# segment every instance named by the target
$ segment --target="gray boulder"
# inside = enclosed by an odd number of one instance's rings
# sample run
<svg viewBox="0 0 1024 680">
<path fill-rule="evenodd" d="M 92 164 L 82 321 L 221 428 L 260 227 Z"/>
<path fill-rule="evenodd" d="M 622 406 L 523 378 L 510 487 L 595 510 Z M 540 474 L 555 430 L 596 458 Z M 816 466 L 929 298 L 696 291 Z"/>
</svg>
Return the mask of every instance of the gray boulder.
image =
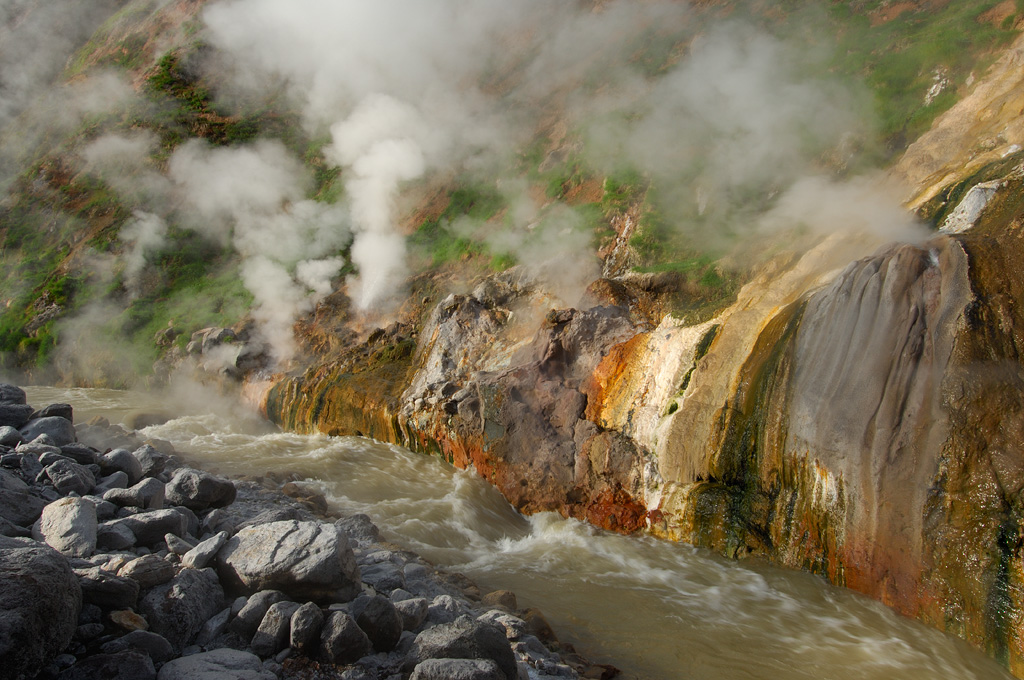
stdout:
<svg viewBox="0 0 1024 680">
<path fill-rule="evenodd" d="M 154 680 L 157 676 L 153 661 L 147 654 L 132 649 L 109 654 L 105 653 L 86 657 L 60 674 L 57 680 L 96 680 L 100 678 L 116 680 Z"/>
<path fill-rule="evenodd" d="M 518 669 L 515 656 L 504 632 L 492 625 L 463 616 L 452 623 L 439 625 L 425 630 L 417 635 L 412 647 L 406 658 L 406 668 L 409 672 L 425 660 L 432 659 L 474 659 L 491 660 L 498 666 L 505 680 L 518 680 Z"/>
<path fill-rule="evenodd" d="M 157 479 L 147 477 L 130 488 L 112 488 L 104 492 L 103 498 L 121 506 L 151 509 L 163 509 L 165 489 L 165 485 Z"/>
<path fill-rule="evenodd" d="M 130 488 L 137 493 L 138 493 L 143 503 L 142 507 L 149 509 L 161 509 L 164 507 L 165 495 L 165 485 L 156 478 L 147 477 Z"/>
<path fill-rule="evenodd" d="M 267 611 L 274 603 L 286 600 L 285 594 L 277 590 L 264 590 L 251 595 L 236 617 L 230 624 L 230 629 L 246 641 L 251 640 Z"/>
<path fill-rule="evenodd" d="M 37 526 L 36 538 L 44 541 L 59 552 L 70 557 L 88 557 L 95 552 L 97 541 L 97 526 L 96 505 L 82 498 L 66 497 L 45 506 Z"/>
<path fill-rule="evenodd" d="M 261 657 L 269 657 L 275 655 L 288 645 L 291 619 L 293 614 L 300 607 L 297 603 L 286 601 L 276 603 L 269 607 L 250 643 L 251 651 Z"/>
<path fill-rule="evenodd" d="M 62 403 L 55 403 L 48 405 L 42 409 L 36 412 L 32 415 L 32 419 L 51 417 L 61 417 L 73 423 L 73 408 L 70 404 Z"/>
<path fill-rule="evenodd" d="M 142 589 L 146 589 L 169 582 L 175 575 L 174 566 L 166 560 L 154 554 L 147 554 L 125 563 L 118 571 L 118 576 L 136 581 Z"/>
<path fill-rule="evenodd" d="M 252 653 L 224 648 L 171 660 L 160 669 L 157 680 L 277 680 L 277 676 L 264 668 L 260 659 Z"/>
<path fill-rule="evenodd" d="M 14 524 L 0 515 L 0 535 L 10 537 L 31 537 L 32 533 L 31 529 Z"/>
<path fill-rule="evenodd" d="M 323 611 L 314 602 L 307 602 L 298 608 L 293 614 L 291 618 L 289 640 L 290 645 L 296 652 L 308 655 L 314 653 L 317 641 L 320 635 L 324 620 Z"/>
<path fill-rule="evenodd" d="M 132 455 L 139 461 L 144 477 L 154 477 L 160 474 L 165 468 L 168 457 L 149 444 L 144 445 L 132 451 Z"/>
<path fill-rule="evenodd" d="M 226 587 L 249 592 L 265 589 L 280 589 L 293 598 L 321 602 L 351 600 L 361 588 L 358 566 L 345 534 L 331 524 L 288 520 L 244 528 L 228 541 L 218 554 L 219 571 Z"/>
<path fill-rule="evenodd" d="M 116 610 L 133 609 L 136 605 L 140 589 L 139 584 L 134 580 L 121 577 L 103 570 L 99 566 L 85 569 L 76 569 L 75 572 L 78 576 L 84 602 L 95 605 L 108 610 Z"/>
<path fill-rule="evenodd" d="M 226 630 L 232 611 L 231 607 L 227 607 L 207 621 L 203 626 L 196 638 L 195 644 L 202 647 L 207 645 L 219 636 Z"/>
<path fill-rule="evenodd" d="M 4 470 L 0 470 L 0 516 L 17 526 L 29 526 L 38 519 L 47 503 L 42 499 L 28 493 L 28 486 L 16 475 Z"/>
<path fill-rule="evenodd" d="M 51 464 L 45 468 L 45 472 L 51 481 L 55 489 L 63 496 L 73 492 L 81 496 L 89 494 L 96 486 L 95 476 L 88 468 L 68 459 L 61 459 Z"/>
<path fill-rule="evenodd" d="M 0 657 L 3 661 L 0 676 L 14 678 L 23 673 L 32 675 L 44 667 L 69 644 L 77 627 L 78 618 L 82 605 L 82 593 L 79 583 L 66 558 L 47 546 L 28 539 L 0 537 Z"/>
<path fill-rule="evenodd" d="M 74 443 L 66 445 L 60 447 L 61 454 L 82 465 L 97 464 L 99 453 L 92 448 L 80 443 Z"/>
<path fill-rule="evenodd" d="M 137 630 L 105 643 L 101 647 L 101 651 L 106 654 L 112 654 L 128 650 L 140 651 L 150 657 L 155 664 L 161 664 L 173 657 L 173 651 L 169 642 L 161 636 L 149 631 Z"/>
<path fill-rule="evenodd" d="M 194 547 L 194 544 L 173 534 L 165 534 L 164 540 L 170 552 L 179 556 L 183 556 Z"/>
<path fill-rule="evenodd" d="M 171 504 L 184 506 L 195 512 L 200 512 L 211 507 L 225 507 L 233 502 L 237 493 L 235 486 L 230 480 L 210 474 L 206 472 L 190 468 L 180 468 L 166 485 L 165 498 Z"/>
<path fill-rule="evenodd" d="M 35 411 L 31 406 L 24 404 L 20 404 L 0 403 L 0 425 L 12 427 L 19 430 L 28 423 L 31 416 Z"/>
<path fill-rule="evenodd" d="M 73 443 L 77 440 L 75 429 L 71 421 L 59 416 L 50 416 L 29 421 L 19 429 L 24 439 L 31 442 L 41 435 L 47 435 L 51 439 L 54 446 L 61 446 Z"/>
<path fill-rule="evenodd" d="M 173 509 L 162 509 L 149 511 L 115 520 L 110 523 L 122 523 L 132 531 L 138 544 L 147 546 L 160 542 L 166 533 L 171 533 L 180 537 L 186 535 L 187 521 L 182 514 Z"/>
<path fill-rule="evenodd" d="M 124 550 L 133 548 L 136 542 L 136 538 L 134 532 L 125 524 L 119 520 L 112 520 L 99 523 L 97 530 L 97 549 L 103 551 L 113 551 Z"/>
<path fill-rule="evenodd" d="M 8 425 L 0 426 L 0 446 L 15 447 L 24 442 L 22 435 L 17 429 Z"/>
<path fill-rule="evenodd" d="M 92 503 L 96 509 L 97 519 L 102 522 L 114 518 L 118 509 L 117 506 L 104 500 L 100 497 L 95 495 L 87 495 L 82 498 Z"/>
<path fill-rule="evenodd" d="M 3 382 L 0 386 L 0 404 L 27 404 L 27 396 L 24 390 L 14 385 Z"/>
<path fill-rule="evenodd" d="M 415 598 L 415 597 L 393 603 L 401 619 L 404 630 L 412 631 L 421 626 L 426 618 L 429 604 L 425 598 Z"/>
<path fill-rule="evenodd" d="M 143 476 L 142 466 L 139 460 L 129 451 L 122 448 L 112 450 L 104 455 L 99 462 L 104 471 L 108 474 L 114 471 L 119 471 L 123 472 L 128 476 L 128 485 L 133 485 L 139 482 Z"/>
<path fill-rule="evenodd" d="M 185 519 L 186 525 L 186 533 L 194 537 L 200 536 L 201 534 L 200 530 L 201 524 L 199 519 L 195 512 L 184 506 L 173 506 L 171 509 L 177 512 Z"/>
<path fill-rule="evenodd" d="M 214 572 L 209 569 L 185 569 L 167 584 L 154 587 L 140 601 L 139 610 L 150 624 L 151 630 L 165 637 L 178 652 L 192 641 L 207 621 L 224 608 L 224 594 Z"/>
<path fill-rule="evenodd" d="M 356 622 L 365 633 L 373 645 L 375 652 L 388 652 L 395 648 L 401 636 L 403 629 L 402 619 L 390 599 L 381 595 L 376 595 L 369 599 L 360 609 L 356 617 Z"/>
<path fill-rule="evenodd" d="M 105 476 L 98 480 L 96 489 L 96 493 L 102 494 L 113 489 L 126 489 L 128 486 L 128 477 L 123 471 L 115 471 L 110 474 Z"/>
<path fill-rule="evenodd" d="M 322 628 L 320 640 L 320 654 L 323 661 L 335 664 L 343 664 L 352 663 L 372 652 L 372 645 L 369 639 L 352 618 L 345 611 L 333 611 L 326 619 Z"/>
<path fill-rule="evenodd" d="M 467 611 L 465 606 L 450 595 L 444 594 L 435 596 L 428 607 L 427 620 L 434 624 L 443 624 L 452 623 Z"/>
<path fill-rule="evenodd" d="M 336 526 L 346 532 L 349 537 L 359 542 L 380 542 L 382 539 L 378 528 L 367 515 L 361 513 L 339 519 L 335 523 Z"/>
<path fill-rule="evenodd" d="M 505 680 L 506 676 L 501 671 L 495 662 L 490 660 L 474 659 L 429 659 L 417 664 L 409 680 Z"/>
<path fill-rule="evenodd" d="M 192 568 L 201 569 L 206 567 L 228 540 L 228 533 L 223 531 L 197 545 L 182 556 L 181 565 L 187 568 Z"/>
<path fill-rule="evenodd" d="M 406 587 L 405 577 L 401 567 L 390 561 L 377 563 L 361 566 L 362 580 L 370 585 L 377 591 L 383 593 L 389 593 L 394 590 Z"/>
</svg>

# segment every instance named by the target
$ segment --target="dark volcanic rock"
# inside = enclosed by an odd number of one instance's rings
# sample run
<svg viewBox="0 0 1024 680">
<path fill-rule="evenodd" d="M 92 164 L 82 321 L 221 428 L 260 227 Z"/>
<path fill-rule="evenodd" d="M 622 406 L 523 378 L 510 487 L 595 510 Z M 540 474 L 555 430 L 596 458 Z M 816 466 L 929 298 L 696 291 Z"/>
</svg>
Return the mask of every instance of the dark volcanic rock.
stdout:
<svg viewBox="0 0 1024 680">
<path fill-rule="evenodd" d="M 322 628 L 320 643 L 320 650 L 321 658 L 329 663 L 342 664 L 354 662 L 372 652 L 372 644 L 366 635 L 346 612 L 340 611 L 334 611 L 328 616 Z"/>
<path fill-rule="evenodd" d="M 0 385 L 0 405 L 9 404 L 20 405 L 27 404 L 27 396 L 24 390 L 16 386 L 2 382 Z"/>
<path fill-rule="evenodd" d="M 82 604 L 82 593 L 78 579 L 65 558 L 50 548 L 30 540 L 0 537 L 0 660 L 0 678 L 14 678 L 23 673 L 33 673 L 42 668 L 69 644 L 75 631 Z"/>
<path fill-rule="evenodd" d="M 0 516 L 15 525 L 20 526 L 30 525 L 38 519 L 47 503 L 42 499 L 28 493 L 28 486 L 17 476 L 5 470 L 0 470 Z"/>
<path fill-rule="evenodd" d="M 151 630 L 165 637 L 175 650 L 179 651 L 189 644 L 207 621 L 224 608 L 224 594 L 214 572 L 209 569 L 184 569 L 170 582 L 152 589 L 140 601 L 140 611 L 150 624 Z"/>
<path fill-rule="evenodd" d="M 323 611 L 315 603 L 307 602 L 301 606 L 292 614 L 289 639 L 291 647 L 297 652 L 309 655 L 315 651 L 316 642 L 319 639 L 324 620 Z"/>
<path fill-rule="evenodd" d="M 132 649 L 109 654 L 105 653 L 88 657 L 80 661 L 60 674 L 58 680 L 96 680 L 101 678 L 116 680 L 154 680 L 157 676 L 153 661 L 149 656 L 141 652 Z"/>
<path fill-rule="evenodd" d="M 390 599 L 381 595 L 377 595 L 369 599 L 356 616 L 356 621 L 359 626 L 367 635 L 377 652 L 388 652 L 395 648 L 403 631 L 402 619 Z"/>
<path fill-rule="evenodd" d="M 418 664 L 411 675 L 409 680 L 505 680 L 506 676 L 502 673 L 497 664 L 490 660 L 472 659 L 429 659 Z"/>
<path fill-rule="evenodd" d="M 136 606 L 140 589 L 139 584 L 133 580 L 121 577 L 102 570 L 99 566 L 87 569 L 76 569 L 79 578 L 84 602 L 94 604 L 108 610 L 132 609 Z"/>
<path fill-rule="evenodd" d="M 518 674 L 516 659 L 505 634 L 493 625 L 476 621 L 464 616 L 450 624 L 439 625 L 421 632 L 416 638 L 406 660 L 406 668 L 411 671 L 415 666 L 428 659 L 489 659 L 496 663 L 506 680 L 517 680 Z"/>
<path fill-rule="evenodd" d="M 19 429 L 26 441 L 32 441 L 44 434 L 50 437 L 54 446 L 61 446 L 73 443 L 77 440 L 75 429 L 71 421 L 65 418 L 57 416 L 50 416 L 32 420 Z"/>
<path fill-rule="evenodd" d="M 102 645 L 101 650 L 106 654 L 112 654 L 127 650 L 138 650 L 150 657 L 154 663 L 161 664 L 173 657 L 173 651 L 169 642 L 160 635 L 149 631 L 136 630 Z"/>
<path fill-rule="evenodd" d="M 250 647 L 253 652 L 259 656 L 264 657 L 275 655 L 288 645 L 292 616 L 299 606 L 296 602 L 282 601 L 274 604 L 269 608 L 252 639 Z"/>
<path fill-rule="evenodd" d="M 215 476 L 208 473 L 190 468 L 180 468 L 166 485 L 165 499 L 171 504 L 184 506 L 195 512 L 200 512 L 211 507 L 225 507 L 234 501 L 237 491 L 232 481 Z"/>
<path fill-rule="evenodd" d="M 31 406 L 23 404 L 0 403 L 0 425 L 9 426 L 20 430 L 29 420 L 34 411 Z"/>
<path fill-rule="evenodd" d="M 58 417 L 63 418 L 72 423 L 73 423 L 73 409 L 70 404 L 62 403 L 53 403 L 32 414 L 32 419 L 52 417 Z"/>
<path fill-rule="evenodd" d="M 224 648 L 172 660 L 162 667 L 159 676 L 160 680 L 278 680 L 274 673 L 264 669 L 259 657 L 247 652 Z"/>
<path fill-rule="evenodd" d="M 60 494 L 65 495 L 72 492 L 82 495 L 87 495 L 96 487 L 95 475 L 86 467 L 67 459 L 61 459 L 47 466 L 45 470 L 54 487 Z"/>
<path fill-rule="evenodd" d="M 230 629 L 239 635 L 243 640 L 248 641 L 252 638 L 268 609 L 275 603 L 286 600 L 285 594 L 277 590 L 264 590 L 251 595 L 236 617 L 229 625 Z"/>
</svg>

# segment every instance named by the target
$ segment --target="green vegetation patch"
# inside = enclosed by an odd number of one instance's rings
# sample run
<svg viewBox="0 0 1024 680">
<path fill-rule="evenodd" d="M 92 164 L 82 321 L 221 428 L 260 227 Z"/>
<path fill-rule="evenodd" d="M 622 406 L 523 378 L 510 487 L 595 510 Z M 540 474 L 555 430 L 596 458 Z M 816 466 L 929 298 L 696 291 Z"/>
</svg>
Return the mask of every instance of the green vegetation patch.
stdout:
<svg viewBox="0 0 1024 680">
<path fill-rule="evenodd" d="M 829 4 L 829 16 L 838 38 L 833 65 L 836 71 L 863 78 L 874 94 L 881 132 L 891 151 L 898 152 L 928 129 L 935 117 L 952 106 L 970 74 L 980 77 L 994 55 L 1017 36 L 1013 18 L 997 26 L 980 18 L 1001 0 L 954 0 L 937 9 L 930 5 L 905 11 L 884 22 L 872 21 L 871 10 L 880 11 L 881 3 L 838 2 Z M 926 103 L 926 96 L 935 88 L 930 103 Z"/>
<path fill-rule="evenodd" d="M 464 184 L 449 193 L 448 204 L 442 213 L 436 218 L 425 220 L 409 240 L 411 245 L 427 253 L 432 266 L 436 267 L 448 262 L 455 261 L 467 256 L 490 254 L 485 245 L 474 239 L 469 235 L 458 235 L 451 227 L 456 220 L 467 219 L 474 222 L 483 223 L 495 217 L 505 206 L 505 199 L 496 188 L 481 184 Z"/>
</svg>

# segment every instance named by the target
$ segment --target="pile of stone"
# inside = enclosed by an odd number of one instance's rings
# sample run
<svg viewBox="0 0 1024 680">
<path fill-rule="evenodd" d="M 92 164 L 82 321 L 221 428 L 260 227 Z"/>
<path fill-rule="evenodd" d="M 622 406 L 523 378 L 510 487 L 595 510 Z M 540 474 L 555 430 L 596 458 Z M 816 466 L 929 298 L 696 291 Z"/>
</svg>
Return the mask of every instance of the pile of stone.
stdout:
<svg viewBox="0 0 1024 680">
<path fill-rule="evenodd" d="M 376 526 L 362 514 L 334 520 L 312 514 L 325 503 L 301 502 L 252 481 L 234 481 L 183 465 L 166 442 L 141 443 L 130 433 L 104 422 L 74 427 L 72 407 L 60 403 L 35 411 L 19 388 L 0 384 L 0 659 L 0 678 L 118 678 L 171 680 L 309 678 L 449 680 L 514 680 L 610 676 L 608 667 L 588 666 L 558 641 L 537 612 L 517 612 L 514 594 L 500 591 L 483 597 L 466 578 L 438 571 L 414 554 L 383 541 Z M 128 447 L 107 448 L 104 440 Z"/>
</svg>

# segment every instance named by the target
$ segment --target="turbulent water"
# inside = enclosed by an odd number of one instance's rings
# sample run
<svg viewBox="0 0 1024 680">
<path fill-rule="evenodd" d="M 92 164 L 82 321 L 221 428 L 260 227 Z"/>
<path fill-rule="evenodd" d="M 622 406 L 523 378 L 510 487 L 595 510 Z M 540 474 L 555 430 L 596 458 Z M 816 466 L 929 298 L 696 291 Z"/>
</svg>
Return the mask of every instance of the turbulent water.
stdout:
<svg viewBox="0 0 1024 680">
<path fill-rule="evenodd" d="M 715 680 L 948 678 L 1011 678 L 999 665 L 960 641 L 895 614 L 881 605 L 812 576 L 752 562 L 733 562 L 688 546 L 606 533 L 548 513 L 524 519 L 491 487 L 472 473 L 453 469 L 440 460 L 363 438 L 310 436 L 279 432 L 254 419 L 192 399 L 192 410 L 203 403 L 204 414 L 182 416 L 142 432 L 167 441 L 204 467 L 228 474 L 295 473 L 317 487 L 340 512 L 370 514 L 388 539 L 411 548 L 439 565 L 467 574 L 485 590 L 503 588 L 516 591 L 521 606 L 539 606 L 562 638 L 594 661 L 622 667 L 625 678 Z M 168 402 L 155 396 L 102 390 L 29 389 L 30 403 L 68 402 L 75 406 L 76 421 L 101 414 L 116 423 L 136 409 L 162 410 Z"/>
</svg>

